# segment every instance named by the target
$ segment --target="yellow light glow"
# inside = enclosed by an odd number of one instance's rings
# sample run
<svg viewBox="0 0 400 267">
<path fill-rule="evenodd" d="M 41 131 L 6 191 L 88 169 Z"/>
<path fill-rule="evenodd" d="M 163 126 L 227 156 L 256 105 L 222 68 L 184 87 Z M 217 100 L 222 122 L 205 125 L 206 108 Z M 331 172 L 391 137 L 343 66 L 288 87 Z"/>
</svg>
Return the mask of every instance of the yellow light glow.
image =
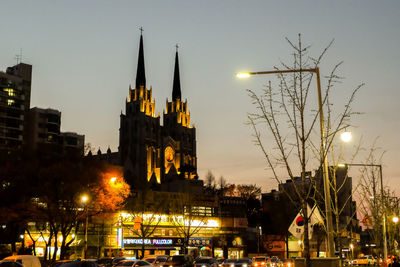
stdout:
<svg viewBox="0 0 400 267">
<path fill-rule="evenodd" d="M 120 217 L 125 218 L 131 215 L 128 213 L 123 212 L 119 214 Z"/>
<path fill-rule="evenodd" d="M 354 245 L 352 244 L 350 244 L 350 248 L 353 249 L 354 247 Z"/>
<path fill-rule="evenodd" d="M 251 74 L 247 72 L 239 72 L 241 73 L 236 73 L 236 77 L 241 78 L 246 78 L 250 77 Z"/>
<path fill-rule="evenodd" d="M 344 143 L 345 141 L 346 143 L 351 141 L 352 137 L 352 136 L 351 132 L 346 131 L 342 133 L 341 135 L 341 139 Z"/>
<path fill-rule="evenodd" d="M 117 177 L 112 177 L 111 179 L 110 177 L 110 182 L 114 183 L 115 181 L 116 183 Z"/>
<path fill-rule="evenodd" d="M 337 165 L 339 168 L 343 168 L 346 167 L 346 164 L 340 163 Z"/>
<path fill-rule="evenodd" d="M 15 101 L 11 99 L 9 99 L 7 100 L 8 106 L 10 106 L 15 103 Z"/>
<path fill-rule="evenodd" d="M 298 240 L 298 244 L 301 245 L 302 243 L 302 241 L 300 240 Z"/>
<path fill-rule="evenodd" d="M 82 203 L 86 203 L 89 199 L 90 198 L 86 195 L 82 195 L 81 197 L 81 201 Z"/>
<path fill-rule="evenodd" d="M 392 219 L 395 224 L 396 222 L 396 225 L 399 221 L 399 217 L 395 216 L 396 217 L 392 217 L 394 218 Z"/>
</svg>

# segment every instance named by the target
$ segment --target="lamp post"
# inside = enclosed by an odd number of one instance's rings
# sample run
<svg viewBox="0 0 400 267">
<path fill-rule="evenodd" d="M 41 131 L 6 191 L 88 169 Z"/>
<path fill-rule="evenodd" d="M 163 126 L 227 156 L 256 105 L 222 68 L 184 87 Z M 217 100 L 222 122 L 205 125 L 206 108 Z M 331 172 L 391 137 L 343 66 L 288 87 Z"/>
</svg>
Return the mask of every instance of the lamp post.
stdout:
<svg viewBox="0 0 400 267">
<path fill-rule="evenodd" d="M 351 251 L 352 259 L 354 259 L 354 246 L 351 242 L 350 247 Z"/>
<path fill-rule="evenodd" d="M 84 257 L 86 260 L 87 256 L 87 247 L 88 235 L 87 237 L 88 231 L 88 215 L 87 202 L 89 201 L 89 197 L 86 195 L 82 195 L 81 198 L 81 202 L 84 204 L 86 213 L 85 228 L 84 248 Z"/>
<path fill-rule="evenodd" d="M 379 168 L 379 172 L 381 188 L 381 199 L 382 203 L 383 219 L 383 244 L 384 264 L 386 265 L 388 253 L 387 248 L 387 235 L 386 222 L 387 218 L 386 217 L 386 213 L 384 205 L 384 193 L 383 182 L 382 165 L 380 164 L 372 164 L 354 163 L 346 164 L 348 163 L 344 164 L 340 164 L 337 166 L 341 167 L 348 166 L 369 167 L 375 167 Z M 376 196 L 372 196 L 375 198 L 376 200 Z"/>
<path fill-rule="evenodd" d="M 398 226 L 399 218 L 398 216 L 394 216 L 392 219 L 392 220 L 395 225 L 395 231 L 394 250 L 395 250 L 394 252 L 396 255 L 398 247 L 398 242 L 399 241 L 395 240 L 399 238 L 398 230 Z"/>
<path fill-rule="evenodd" d="M 255 72 L 237 73 L 236 76 L 240 78 L 246 78 L 255 75 L 276 74 L 291 73 L 304 72 L 308 72 L 315 73 L 317 81 L 318 101 L 319 110 L 320 128 L 320 134 L 321 142 L 320 153 L 323 172 L 324 190 L 325 205 L 326 219 L 326 223 L 328 250 L 328 257 L 334 257 L 335 253 L 333 233 L 332 212 L 331 202 L 330 185 L 328 170 L 328 163 L 325 151 L 326 151 L 326 144 L 325 133 L 324 118 L 321 86 L 319 68 L 318 68 L 303 69 L 281 70 L 267 71 Z"/>
</svg>

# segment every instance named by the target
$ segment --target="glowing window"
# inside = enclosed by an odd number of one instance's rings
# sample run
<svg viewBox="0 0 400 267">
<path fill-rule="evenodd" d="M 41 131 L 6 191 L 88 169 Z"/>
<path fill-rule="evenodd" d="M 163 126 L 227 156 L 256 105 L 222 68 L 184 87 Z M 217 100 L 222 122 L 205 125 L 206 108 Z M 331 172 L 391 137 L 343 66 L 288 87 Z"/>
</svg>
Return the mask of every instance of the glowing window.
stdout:
<svg viewBox="0 0 400 267">
<path fill-rule="evenodd" d="M 7 100 L 8 106 L 14 105 L 13 104 L 16 102 L 14 100 L 10 99 Z"/>
<path fill-rule="evenodd" d="M 16 96 L 16 94 L 14 90 L 10 88 L 5 88 L 4 91 L 9 93 L 7 94 L 10 96 Z"/>
</svg>

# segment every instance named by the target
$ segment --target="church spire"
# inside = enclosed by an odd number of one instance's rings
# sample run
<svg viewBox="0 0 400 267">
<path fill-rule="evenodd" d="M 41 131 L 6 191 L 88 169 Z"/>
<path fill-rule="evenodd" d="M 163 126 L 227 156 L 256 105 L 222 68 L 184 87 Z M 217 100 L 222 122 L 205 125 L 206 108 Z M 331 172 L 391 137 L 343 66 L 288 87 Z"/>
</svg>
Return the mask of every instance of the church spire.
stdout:
<svg viewBox="0 0 400 267">
<path fill-rule="evenodd" d="M 181 99 L 181 89 L 180 80 L 179 69 L 178 50 L 178 43 L 176 46 L 175 69 L 174 72 L 173 86 L 172 97 L 172 101 L 176 101 L 177 99 Z"/>
<path fill-rule="evenodd" d="M 140 42 L 139 51 L 137 68 L 136 81 L 136 88 L 138 89 L 141 87 L 139 86 L 144 86 L 145 89 L 146 87 L 145 67 L 144 61 L 144 57 L 143 40 L 142 31 L 143 33 L 143 29 L 141 26 L 140 31 L 141 31 Z"/>
</svg>

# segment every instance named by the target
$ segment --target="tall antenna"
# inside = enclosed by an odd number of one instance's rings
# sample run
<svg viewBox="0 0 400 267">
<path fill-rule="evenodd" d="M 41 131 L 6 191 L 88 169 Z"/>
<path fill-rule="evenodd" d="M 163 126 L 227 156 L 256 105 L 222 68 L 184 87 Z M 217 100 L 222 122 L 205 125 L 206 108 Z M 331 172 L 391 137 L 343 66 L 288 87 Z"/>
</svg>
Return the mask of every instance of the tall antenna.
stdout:
<svg viewBox="0 0 400 267">
<path fill-rule="evenodd" d="M 14 60 L 15 58 L 16 62 L 17 65 L 22 62 L 22 48 L 20 48 L 20 54 L 15 55 Z"/>
</svg>

